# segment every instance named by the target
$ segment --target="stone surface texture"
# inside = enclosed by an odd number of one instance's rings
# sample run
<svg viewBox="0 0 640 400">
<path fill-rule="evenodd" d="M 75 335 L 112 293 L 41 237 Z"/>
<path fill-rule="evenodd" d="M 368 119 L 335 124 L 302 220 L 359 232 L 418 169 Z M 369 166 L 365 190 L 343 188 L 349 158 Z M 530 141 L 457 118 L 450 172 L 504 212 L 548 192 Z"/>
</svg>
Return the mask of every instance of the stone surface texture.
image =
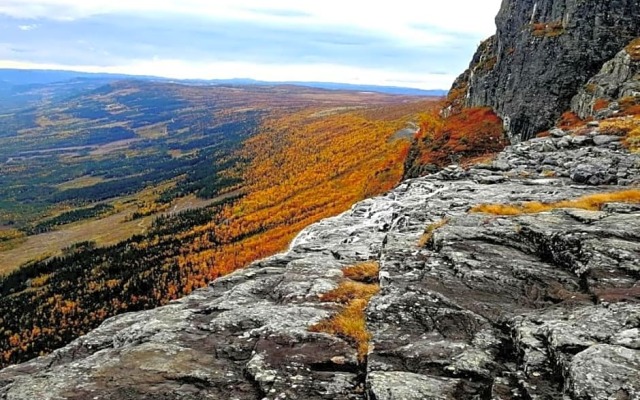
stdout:
<svg viewBox="0 0 640 400">
<path fill-rule="evenodd" d="M 466 169 L 454 166 L 427 177 L 406 181 L 388 194 L 355 204 L 350 211 L 310 226 L 298 235 L 287 252 L 255 263 L 163 308 L 112 317 L 95 330 L 50 355 L 0 370 L 0 400 L 252 399 L 355 399 L 388 400 L 437 399 L 546 399 L 569 400 L 640 399 L 640 206 L 610 203 L 600 211 L 561 209 L 543 213 L 505 217 L 468 212 L 472 206 L 483 203 L 515 203 L 532 200 L 548 202 L 634 186 L 640 182 L 640 157 L 623 151 L 617 141 L 596 141 L 598 127 L 589 136 L 573 136 L 569 131 L 511 146 L 490 163 Z M 369 302 L 366 317 L 371 339 L 369 356 L 361 363 L 352 343 L 329 334 L 309 332 L 308 327 L 340 310 L 340 305 L 320 302 L 320 295 L 336 287 L 343 280 L 340 268 L 367 260 L 379 260 L 381 292 Z M 425 246 L 417 246 L 425 228 L 444 219 L 447 223 L 435 230 Z"/>
<path fill-rule="evenodd" d="M 572 99 L 586 82 L 599 72 L 606 62 L 612 59 L 632 40 L 640 36 L 640 0 L 503 0 L 496 22 L 497 33 L 480 46 L 469 67 L 454 84 L 453 89 L 460 93 L 461 98 L 458 102 L 467 107 L 486 106 L 492 107 L 503 120 L 513 143 L 533 137 L 536 133 L 549 129 L 563 112 L 569 109 Z M 622 69 L 612 71 L 608 66 L 604 71 L 611 76 L 609 81 L 620 80 L 624 74 Z M 589 101 L 584 99 L 575 101 L 582 114 L 589 106 Z M 623 84 L 623 90 L 636 90 Z M 605 85 L 605 92 L 612 85 Z"/>
<path fill-rule="evenodd" d="M 572 100 L 571 105 L 572 110 L 581 118 L 593 117 L 599 119 L 607 118 L 618 114 L 621 110 L 620 102 L 629 101 L 633 98 L 640 105 L 640 59 L 634 56 L 625 48 L 616 55 L 612 60 L 605 63 L 601 70 L 583 86 Z M 640 40 L 637 44 L 629 44 L 628 46 L 632 51 L 640 53 Z M 599 100 L 602 104 L 598 105 Z"/>
</svg>

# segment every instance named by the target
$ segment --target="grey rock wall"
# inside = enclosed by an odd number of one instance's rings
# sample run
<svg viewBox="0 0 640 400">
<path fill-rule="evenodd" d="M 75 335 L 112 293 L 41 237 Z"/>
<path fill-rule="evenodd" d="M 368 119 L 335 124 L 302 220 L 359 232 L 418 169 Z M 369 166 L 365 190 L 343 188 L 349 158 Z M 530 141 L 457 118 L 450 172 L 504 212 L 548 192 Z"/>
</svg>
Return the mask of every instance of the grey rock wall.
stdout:
<svg viewBox="0 0 640 400">
<path fill-rule="evenodd" d="M 640 0 L 504 0 L 496 20 L 497 32 L 489 46 L 482 45 L 473 60 L 468 71 L 463 74 L 464 85 L 456 84 L 465 88 L 464 104 L 469 107 L 490 106 L 503 118 L 512 142 L 529 139 L 539 132 L 549 129 L 563 112 L 569 110 L 572 99 L 581 87 L 633 39 L 640 36 Z"/>
<path fill-rule="evenodd" d="M 626 49 L 621 51 L 611 60 L 604 64 L 601 70 L 583 86 L 572 100 L 571 105 L 572 111 L 582 118 L 593 117 L 599 119 L 607 118 L 615 115 L 621 111 L 621 101 L 632 101 L 640 104 L 640 58 L 633 57 Z M 606 102 L 606 106 L 598 107 L 597 101 Z M 640 53 L 640 40 L 637 45 L 636 51 Z"/>
</svg>

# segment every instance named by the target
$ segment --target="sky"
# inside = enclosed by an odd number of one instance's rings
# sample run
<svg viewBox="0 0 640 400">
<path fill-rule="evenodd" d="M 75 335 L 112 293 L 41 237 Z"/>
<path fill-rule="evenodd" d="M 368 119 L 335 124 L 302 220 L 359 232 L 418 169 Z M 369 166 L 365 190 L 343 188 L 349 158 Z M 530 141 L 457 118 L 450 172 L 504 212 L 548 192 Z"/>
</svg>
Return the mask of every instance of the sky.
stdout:
<svg viewBox="0 0 640 400">
<path fill-rule="evenodd" d="M 179 79 L 217 79 L 248 78 L 270 81 L 305 81 L 384 85 L 432 89 L 448 89 L 456 76 L 466 68 L 477 45 L 495 31 L 494 19 L 501 0 L 388 0 L 382 1 L 364 0 L 0 0 L 0 68 L 58 69 L 160 76 Z"/>
</svg>

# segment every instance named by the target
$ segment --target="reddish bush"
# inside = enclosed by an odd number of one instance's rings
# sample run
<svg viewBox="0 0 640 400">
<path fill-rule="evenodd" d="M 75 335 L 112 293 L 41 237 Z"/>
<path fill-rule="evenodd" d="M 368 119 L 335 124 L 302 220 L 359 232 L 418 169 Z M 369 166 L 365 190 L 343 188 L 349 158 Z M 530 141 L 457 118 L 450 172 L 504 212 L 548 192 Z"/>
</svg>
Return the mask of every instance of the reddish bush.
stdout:
<svg viewBox="0 0 640 400">
<path fill-rule="evenodd" d="M 467 108 L 445 119 L 434 120 L 432 117 L 421 125 L 422 139 L 419 144 L 420 150 L 419 163 L 426 164 L 445 165 L 454 161 L 461 161 L 471 158 L 501 151 L 507 144 L 503 134 L 503 127 L 501 119 L 489 108 Z"/>
<path fill-rule="evenodd" d="M 600 111 L 605 109 L 610 106 L 610 101 L 607 100 L 602 98 L 600 98 L 596 100 L 594 105 L 593 107 L 593 111 Z"/>
<path fill-rule="evenodd" d="M 563 129 L 571 129 L 584 124 L 585 121 L 578 117 L 575 113 L 571 112 L 565 112 L 560 118 L 557 124 L 557 126 Z"/>
</svg>

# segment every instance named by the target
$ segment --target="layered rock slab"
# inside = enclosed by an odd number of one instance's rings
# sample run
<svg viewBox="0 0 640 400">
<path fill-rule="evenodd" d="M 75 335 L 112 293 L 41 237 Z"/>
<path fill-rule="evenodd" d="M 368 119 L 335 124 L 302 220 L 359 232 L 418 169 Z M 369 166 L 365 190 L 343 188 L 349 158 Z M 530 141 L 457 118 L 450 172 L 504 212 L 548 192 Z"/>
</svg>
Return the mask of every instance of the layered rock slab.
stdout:
<svg viewBox="0 0 640 400">
<path fill-rule="evenodd" d="M 483 203 L 513 203 L 532 200 L 551 202 L 604 191 L 621 190 L 620 186 L 596 186 L 572 181 L 571 173 L 580 163 L 613 159 L 607 171 L 617 175 L 623 168 L 627 185 L 637 181 L 638 158 L 611 144 L 601 144 L 564 135 L 511 146 L 491 164 L 466 170 L 453 167 L 429 177 L 407 181 L 388 194 L 356 204 L 350 211 L 307 228 L 296 238 L 288 252 L 260 261 L 164 308 L 118 316 L 53 354 L 0 371 L 0 399 L 378 399 L 633 399 L 639 397 L 640 298 L 640 209 L 630 204 L 609 204 L 601 211 L 561 209 L 545 213 L 507 217 L 468 213 L 472 206 Z M 365 362 L 359 362 L 353 344 L 342 338 L 308 331 L 308 327 L 340 310 L 340 305 L 320 302 L 320 297 L 342 281 L 341 267 L 372 259 L 379 260 L 381 291 L 367 306 L 367 323 L 372 336 L 370 352 Z M 543 158 L 555 161 L 556 177 L 542 177 Z M 424 246 L 417 246 L 426 228 L 434 223 L 438 225 Z"/>
</svg>

